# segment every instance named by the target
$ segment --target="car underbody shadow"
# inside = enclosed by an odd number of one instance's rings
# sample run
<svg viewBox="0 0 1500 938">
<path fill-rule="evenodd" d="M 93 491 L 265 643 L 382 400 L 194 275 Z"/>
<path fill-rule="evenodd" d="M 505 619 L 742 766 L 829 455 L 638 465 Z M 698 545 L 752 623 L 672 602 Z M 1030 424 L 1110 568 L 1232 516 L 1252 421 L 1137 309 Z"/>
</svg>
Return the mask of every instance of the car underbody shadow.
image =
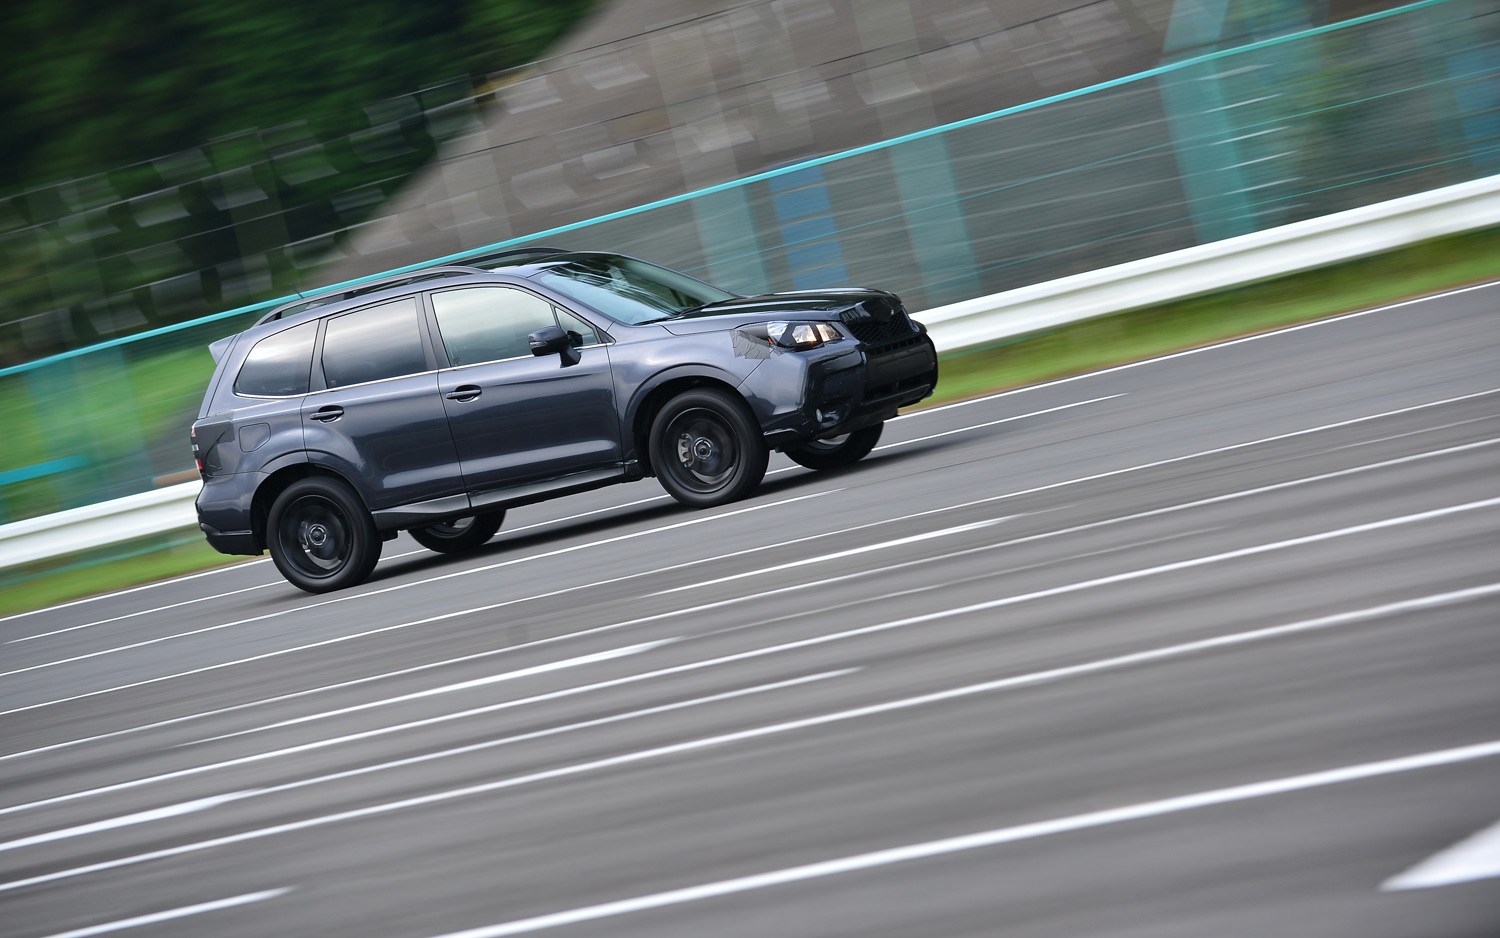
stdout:
<svg viewBox="0 0 1500 938">
<path fill-rule="evenodd" d="M 664 498 L 660 503 L 606 509 L 600 517 L 557 522 L 546 527 L 508 536 L 503 526 L 495 538 L 483 546 L 461 554 L 426 553 L 382 562 L 367 582 L 376 582 L 403 574 L 479 561 L 498 560 L 525 550 L 592 536 L 603 537 L 646 522 L 692 519 L 702 512 Z M 841 487 L 839 480 L 856 480 L 946 445 L 948 441 L 934 441 L 928 445 L 918 445 L 884 453 L 876 453 L 853 465 L 836 470 L 817 472 L 793 465 L 793 470 L 766 478 L 751 498 L 707 511 L 730 511 L 751 505 L 758 499 L 768 496 L 793 494 L 820 486 Z M 654 486 L 654 480 L 643 480 Z"/>
</svg>

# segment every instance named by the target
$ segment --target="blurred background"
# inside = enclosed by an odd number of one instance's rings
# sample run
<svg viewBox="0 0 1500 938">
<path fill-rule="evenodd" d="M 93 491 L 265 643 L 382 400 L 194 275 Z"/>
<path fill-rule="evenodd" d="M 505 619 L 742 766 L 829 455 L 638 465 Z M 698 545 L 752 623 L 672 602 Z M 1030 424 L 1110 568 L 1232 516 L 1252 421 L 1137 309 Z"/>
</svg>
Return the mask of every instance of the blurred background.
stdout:
<svg viewBox="0 0 1500 938">
<path fill-rule="evenodd" d="M 16 0 L 7 5 L 0 117 L 0 411 L 0 523 L 195 479 L 185 437 L 213 365 L 204 346 L 247 325 L 265 305 L 304 290 L 484 248 L 537 241 L 639 254 L 745 293 L 878 282 L 919 310 L 1500 172 L 1500 15 L 1493 0 L 1104 0 L 1080 5 L 1049 0 L 575 0 L 542 4 L 504 0 L 432 5 L 360 0 L 332 4 L 137 2 L 126 4 Z"/>
</svg>

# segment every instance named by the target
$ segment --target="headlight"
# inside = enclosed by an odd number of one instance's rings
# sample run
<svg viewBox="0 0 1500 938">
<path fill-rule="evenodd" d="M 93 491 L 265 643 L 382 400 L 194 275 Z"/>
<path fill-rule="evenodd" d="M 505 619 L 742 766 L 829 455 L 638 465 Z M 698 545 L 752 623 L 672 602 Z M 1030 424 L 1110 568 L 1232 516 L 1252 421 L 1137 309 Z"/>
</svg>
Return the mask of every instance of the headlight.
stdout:
<svg viewBox="0 0 1500 938">
<path fill-rule="evenodd" d="M 787 322 L 771 322 L 766 325 L 768 338 L 773 343 L 785 348 L 800 349 L 811 349 L 836 340 L 842 337 L 837 328 L 830 323 L 825 322 L 809 323 Z"/>
</svg>

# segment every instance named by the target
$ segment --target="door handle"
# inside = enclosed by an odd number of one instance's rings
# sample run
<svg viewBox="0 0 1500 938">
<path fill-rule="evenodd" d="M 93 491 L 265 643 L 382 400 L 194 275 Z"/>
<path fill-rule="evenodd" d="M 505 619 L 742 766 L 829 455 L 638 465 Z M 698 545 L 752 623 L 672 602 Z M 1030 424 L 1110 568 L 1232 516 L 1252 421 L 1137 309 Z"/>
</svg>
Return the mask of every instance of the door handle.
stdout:
<svg viewBox="0 0 1500 938">
<path fill-rule="evenodd" d="M 317 420 L 321 422 L 331 422 L 340 418 L 344 413 L 343 408 L 331 405 L 320 408 L 310 415 L 311 419 Z"/>
<path fill-rule="evenodd" d="M 470 401 L 478 398 L 481 394 L 482 390 L 479 386 L 473 385 L 462 385 L 444 395 L 447 399 L 462 402 Z"/>
</svg>

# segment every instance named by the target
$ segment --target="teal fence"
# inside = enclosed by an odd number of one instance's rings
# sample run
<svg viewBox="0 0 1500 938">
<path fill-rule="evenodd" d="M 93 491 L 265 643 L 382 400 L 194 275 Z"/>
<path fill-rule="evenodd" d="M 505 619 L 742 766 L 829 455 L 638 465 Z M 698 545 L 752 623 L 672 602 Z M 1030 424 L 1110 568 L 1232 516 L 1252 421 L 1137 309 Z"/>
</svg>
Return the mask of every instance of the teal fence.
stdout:
<svg viewBox="0 0 1500 938">
<path fill-rule="evenodd" d="M 1165 64 L 1148 72 L 491 246 L 537 242 L 623 251 L 662 261 L 744 293 L 867 283 L 895 289 L 915 310 L 1258 230 L 1500 172 L 1500 12 L 1494 0 L 1431 0 L 1173 62 L 1174 34 L 1201 50 L 1194 23 L 1173 21 Z M 264 302 L 0 368 L 0 522 L 191 479 L 186 433 L 211 368 L 206 343 L 242 328 L 269 304 Z M 281 257 L 259 292 L 303 274 L 310 263 L 285 261 L 311 245 L 290 241 L 257 254 Z M 199 277 L 181 302 L 232 304 L 233 295 Z M 100 284 L 97 295 L 73 305 L 145 315 Z M 9 353 L 32 344 L 24 335 L 0 332 Z M 67 268 L 68 276 L 95 277 L 84 263 Z M 81 220 L 78 238 L 93 237 Z"/>
</svg>

